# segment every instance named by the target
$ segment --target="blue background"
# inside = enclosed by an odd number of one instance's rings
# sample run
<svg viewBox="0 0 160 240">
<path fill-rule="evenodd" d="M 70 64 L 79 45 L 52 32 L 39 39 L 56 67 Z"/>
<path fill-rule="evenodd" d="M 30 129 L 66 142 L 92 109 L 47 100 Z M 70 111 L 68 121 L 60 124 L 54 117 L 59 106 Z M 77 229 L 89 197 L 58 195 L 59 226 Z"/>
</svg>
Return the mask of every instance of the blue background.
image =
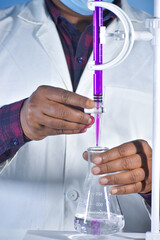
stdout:
<svg viewBox="0 0 160 240">
<path fill-rule="evenodd" d="M 154 0 L 128 0 L 129 4 L 136 8 L 144 10 L 150 13 L 151 14 L 153 14 L 153 10 Z M 10 6 L 14 4 L 19 3 L 27 2 L 27 0 L 0 0 L 0 8 L 2 8 Z"/>
</svg>

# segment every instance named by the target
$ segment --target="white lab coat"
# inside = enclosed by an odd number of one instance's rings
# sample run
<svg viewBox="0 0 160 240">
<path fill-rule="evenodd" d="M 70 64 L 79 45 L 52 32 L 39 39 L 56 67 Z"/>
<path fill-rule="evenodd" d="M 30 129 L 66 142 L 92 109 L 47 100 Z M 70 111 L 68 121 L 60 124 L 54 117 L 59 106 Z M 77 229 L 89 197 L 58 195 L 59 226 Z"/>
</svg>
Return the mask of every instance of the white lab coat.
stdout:
<svg viewBox="0 0 160 240">
<path fill-rule="evenodd" d="M 94 126 L 84 134 L 71 136 L 52 136 L 40 141 L 33 141 L 24 145 L 18 152 L 14 158 L 3 170 L 0 177 L 0 228 L 46 229 L 57 230 L 73 230 L 73 220 L 78 198 L 81 194 L 83 182 L 85 178 L 87 170 L 87 164 L 82 158 L 82 152 L 89 147 L 95 145 Z M 41 85 L 49 85 L 66 89 L 72 91 L 72 85 L 61 43 L 55 26 L 44 6 L 43 0 L 34 0 L 29 3 L 0 11 L 0 107 L 25 98 L 31 95 L 36 88 Z M 101 130 L 102 134 L 102 145 L 110 148 L 135 139 L 146 139 L 151 145 L 152 115 L 152 48 L 150 42 L 136 42 L 132 51 L 128 58 L 120 65 L 112 69 L 104 71 L 104 86 L 105 104 L 106 112 L 104 116 L 103 126 Z M 126 231 L 146 232 L 149 227 L 149 218 L 145 208 L 141 197 L 137 194 L 119 197 L 119 200 L 126 219 Z M 130 8 L 125 0 L 122 0 L 122 7 L 130 17 L 136 30 L 144 30 L 144 24 L 143 22 L 148 15 Z M 81 78 L 76 93 L 92 98 L 92 73 L 86 66 L 85 70 Z M 108 40 L 104 51 L 106 60 L 116 55 L 119 48 L 120 42 Z M 111 32 L 117 29 L 121 29 L 121 24 L 115 19 L 114 22 L 108 27 L 108 31 Z"/>
</svg>

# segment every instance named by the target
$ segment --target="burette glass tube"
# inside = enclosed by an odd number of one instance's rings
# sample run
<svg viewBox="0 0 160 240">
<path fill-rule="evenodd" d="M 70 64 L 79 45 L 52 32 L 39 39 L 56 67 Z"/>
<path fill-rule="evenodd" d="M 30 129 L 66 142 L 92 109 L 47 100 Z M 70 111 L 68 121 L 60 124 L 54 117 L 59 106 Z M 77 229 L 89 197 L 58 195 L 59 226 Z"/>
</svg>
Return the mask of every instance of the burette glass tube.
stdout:
<svg viewBox="0 0 160 240">
<path fill-rule="evenodd" d="M 96 70 L 94 71 L 93 80 L 93 87 L 94 85 L 93 92 L 95 104 L 95 116 L 96 134 L 96 146 L 99 146 L 100 139 L 101 119 L 101 109 L 103 106 L 103 71 L 101 70 Z M 103 26 L 103 8 L 99 7 L 95 7 L 95 9 L 93 13 L 93 59 L 95 63 L 95 65 L 98 65 L 103 63 L 103 48 L 101 43 L 100 45 L 100 27 Z M 101 0 L 94 0 L 97 1 L 103 1 Z"/>
</svg>

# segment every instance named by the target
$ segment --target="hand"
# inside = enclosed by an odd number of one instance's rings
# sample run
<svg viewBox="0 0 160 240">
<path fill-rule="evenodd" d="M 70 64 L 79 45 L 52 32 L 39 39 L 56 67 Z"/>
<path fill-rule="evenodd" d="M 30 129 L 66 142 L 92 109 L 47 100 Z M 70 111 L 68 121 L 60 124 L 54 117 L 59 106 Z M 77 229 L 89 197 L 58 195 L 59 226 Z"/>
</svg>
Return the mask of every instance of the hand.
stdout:
<svg viewBox="0 0 160 240">
<path fill-rule="evenodd" d="M 151 191 L 151 179 L 152 157 L 152 149 L 146 141 L 142 140 L 138 140 L 129 142 L 109 150 L 99 155 L 96 155 L 93 161 L 96 165 L 92 169 L 92 173 L 96 175 L 114 173 L 114 174 L 104 176 L 99 178 L 99 183 L 102 185 L 118 185 L 111 188 L 110 193 L 114 195 L 134 193 L 146 193 Z M 88 156 L 86 151 L 83 155 L 87 161 Z"/>
<path fill-rule="evenodd" d="M 87 128 L 91 126 L 94 122 L 94 118 L 88 114 L 84 113 L 83 110 L 85 108 L 89 109 L 94 108 L 94 102 L 87 98 L 71 92 L 58 88 L 47 86 L 40 86 L 24 103 L 21 110 L 20 115 L 21 126 L 26 137 L 30 138 L 32 140 L 39 140 L 44 138 L 49 135 L 68 134 L 74 134 L 86 132 Z"/>
</svg>

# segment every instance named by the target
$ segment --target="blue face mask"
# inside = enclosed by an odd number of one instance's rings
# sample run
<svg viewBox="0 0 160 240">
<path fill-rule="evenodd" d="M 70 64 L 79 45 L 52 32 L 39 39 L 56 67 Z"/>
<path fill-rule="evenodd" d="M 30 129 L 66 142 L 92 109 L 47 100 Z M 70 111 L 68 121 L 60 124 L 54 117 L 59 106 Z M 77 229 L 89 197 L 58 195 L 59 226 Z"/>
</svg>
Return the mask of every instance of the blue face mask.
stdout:
<svg viewBox="0 0 160 240">
<path fill-rule="evenodd" d="M 87 5 L 88 1 L 86 0 L 60 0 L 61 2 L 73 11 L 78 13 L 82 15 L 92 15 L 93 13 L 94 12 L 90 10 Z M 110 2 L 110 3 L 114 1 L 112 0 L 102 0 L 105 2 Z"/>
</svg>

